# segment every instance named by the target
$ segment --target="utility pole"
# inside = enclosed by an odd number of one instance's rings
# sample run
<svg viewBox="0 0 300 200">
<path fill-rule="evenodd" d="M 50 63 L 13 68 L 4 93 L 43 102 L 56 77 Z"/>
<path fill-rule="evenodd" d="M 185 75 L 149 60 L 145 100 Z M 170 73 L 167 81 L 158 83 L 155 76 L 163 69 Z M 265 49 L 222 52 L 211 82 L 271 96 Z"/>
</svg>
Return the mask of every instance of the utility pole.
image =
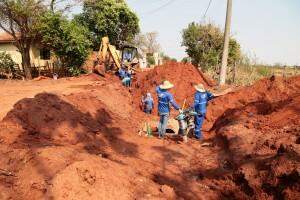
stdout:
<svg viewBox="0 0 300 200">
<path fill-rule="evenodd" d="M 221 68 L 220 73 L 220 78 L 219 85 L 223 85 L 225 84 L 227 67 L 228 56 L 230 35 L 231 20 L 232 12 L 232 0 L 227 0 L 227 10 L 225 27 L 224 38 L 224 47 L 223 51 Z"/>
</svg>

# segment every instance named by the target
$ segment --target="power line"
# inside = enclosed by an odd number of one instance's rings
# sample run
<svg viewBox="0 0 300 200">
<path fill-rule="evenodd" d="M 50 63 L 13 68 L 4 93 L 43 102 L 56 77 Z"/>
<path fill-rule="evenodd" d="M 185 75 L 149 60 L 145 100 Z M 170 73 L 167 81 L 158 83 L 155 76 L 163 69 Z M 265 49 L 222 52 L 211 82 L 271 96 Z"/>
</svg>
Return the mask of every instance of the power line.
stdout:
<svg viewBox="0 0 300 200">
<path fill-rule="evenodd" d="M 205 20 L 205 18 L 210 7 L 212 2 L 212 0 L 209 0 L 209 3 L 206 9 L 202 19 Z"/>
<path fill-rule="evenodd" d="M 176 1 L 177 0 L 169 0 L 168 2 L 157 8 L 153 10 L 149 11 L 145 13 L 142 14 L 151 14 L 155 13 L 168 6 Z"/>
</svg>

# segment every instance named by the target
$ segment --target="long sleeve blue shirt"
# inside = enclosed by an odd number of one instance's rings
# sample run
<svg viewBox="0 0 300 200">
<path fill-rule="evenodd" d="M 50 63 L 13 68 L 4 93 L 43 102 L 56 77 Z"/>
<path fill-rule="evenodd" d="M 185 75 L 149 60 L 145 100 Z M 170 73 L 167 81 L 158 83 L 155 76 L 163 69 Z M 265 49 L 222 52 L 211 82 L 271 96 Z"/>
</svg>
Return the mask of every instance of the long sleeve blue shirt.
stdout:
<svg viewBox="0 0 300 200">
<path fill-rule="evenodd" d="M 147 110 L 152 110 L 154 106 L 154 103 L 153 98 L 150 98 L 148 97 L 143 100 L 144 105 L 144 109 Z"/>
<path fill-rule="evenodd" d="M 125 77 L 126 73 L 124 69 L 120 68 L 119 71 L 119 77 L 122 79 Z"/>
<path fill-rule="evenodd" d="M 201 92 L 197 91 L 194 96 L 194 103 L 193 107 L 197 113 L 201 114 L 205 114 L 207 110 L 207 105 L 208 101 L 209 101 L 214 98 L 214 95 L 212 93 L 205 91 L 207 92 Z"/>
<path fill-rule="evenodd" d="M 159 86 L 156 88 L 156 92 L 158 96 L 158 110 L 159 114 L 168 114 L 170 111 L 170 104 L 177 110 L 179 110 L 179 106 L 176 103 L 174 99 L 172 94 L 171 94 L 167 91 L 162 89 L 161 90 Z"/>
</svg>

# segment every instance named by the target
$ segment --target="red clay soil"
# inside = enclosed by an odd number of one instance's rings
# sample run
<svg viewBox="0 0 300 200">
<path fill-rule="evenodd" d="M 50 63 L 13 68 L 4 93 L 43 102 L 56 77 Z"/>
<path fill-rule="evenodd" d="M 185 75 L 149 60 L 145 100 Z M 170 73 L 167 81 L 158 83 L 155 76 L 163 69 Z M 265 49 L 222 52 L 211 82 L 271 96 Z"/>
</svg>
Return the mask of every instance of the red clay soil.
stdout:
<svg viewBox="0 0 300 200">
<path fill-rule="evenodd" d="M 199 141 L 190 139 L 187 145 L 174 136 L 161 141 L 155 137 L 138 136 L 138 128 L 146 116 L 135 107 L 139 102 L 141 93 L 149 90 L 154 93 L 154 87 L 165 78 L 174 83 L 177 91 L 173 94 L 180 104 L 193 90 L 192 83 L 205 82 L 193 66 L 180 64 L 168 64 L 150 71 L 138 74 L 135 87 L 130 91 L 124 88 L 116 77 L 109 76 L 104 78 L 96 75 L 83 76 L 69 81 L 92 80 L 93 84 L 83 85 L 80 92 L 64 95 L 49 93 L 40 93 L 31 98 L 21 99 L 0 123 L 0 199 L 64 199 L 178 199 L 300 199 L 300 146 L 300 76 L 288 79 L 279 78 L 262 80 L 253 85 L 215 99 L 209 104 L 206 127 L 211 132 L 205 132 L 205 137 L 211 145 L 207 147 L 200 146 Z M 41 85 L 48 80 L 40 80 Z"/>
<path fill-rule="evenodd" d="M 237 113 L 237 115 L 241 115 L 241 113 L 248 113 L 249 116 L 254 115 L 266 115 L 270 114 L 278 109 L 287 105 L 295 98 L 299 96 L 300 92 L 300 76 L 287 79 L 280 77 L 272 77 L 269 79 L 263 79 L 257 82 L 253 85 L 248 87 L 242 88 L 236 91 L 221 97 L 217 98 L 210 103 L 208 109 L 207 117 L 207 121 L 205 129 L 210 130 L 212 127 L 219 118 L 224 118 L 224 116 L 229 115 L 233 113 Z M 283 119 L 285 121 L 289 121 L 289 118 Z"/>
<path fill-rule="evenodd" d="M 223 195 L 229 198 L 240 199 L 246 199 L 250 198 L 259 199 L 300 199 L 300 193 L 300 105 L 300 76 L 287 79 L 276 77 L 260 80 L 252 86 L 241 89 L 235 92 L 216 99 L 209 106 L 208 111 L 206 127 L 217 134 L 214 143 L 223 148 L 221 152 L 224 168 L 230 172 L 228 176 L 222 176 L 225 180 L 229 180 L 233 183 L 222 183 L 223 191 Z M 232 185 L 238 186 L 239 190 L 233 192 Z"/>
<path fill-rule="evenodd" d="M 207 77 L 199 70 L 194 66 L 188 63 L 187 64 L 174 62 L 168 62 L 163 65 L 155 67 L 153 70 L 146 71 L 141 73 L 138 73 L 133 83 L 134 87 L 134 99 L 137 104 L 141 101 L 141 97 L 148 92 L 151 92 L 156 101 L 157 100 L 155 90 L 156 86 L 160 85 L 163 80 L 167 80 L 174 84 L 174 88 L 170 90 L 178 104 L 181 106 L 186 98 L 187 100 L 186 104 L 190 104 L 192 101 L 194 91 L 195 93 L 194 85 L 200 83 L 204 84 L 204 86 L 209 87 L 216 85 L 214 81 Z"/>
</svg>

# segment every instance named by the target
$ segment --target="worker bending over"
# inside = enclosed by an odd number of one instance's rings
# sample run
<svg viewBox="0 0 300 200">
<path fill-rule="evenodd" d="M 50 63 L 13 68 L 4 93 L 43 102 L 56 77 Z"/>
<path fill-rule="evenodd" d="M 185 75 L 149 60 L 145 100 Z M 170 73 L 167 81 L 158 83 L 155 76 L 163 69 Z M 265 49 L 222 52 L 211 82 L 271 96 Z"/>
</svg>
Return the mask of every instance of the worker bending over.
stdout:
<svg viewBox="0 0 300 200">
<path fill-rule="evenodd" d="M 132 74 L 131 70 L 126 70 L 125 73 L 125 75 L 123 79 L 122 80 L 123 85 L 126 87 L 130 87 L 131 85 Z"/>
<path fill-rule="evenodd" d="M 147 93 L 145 98 L 142 99 L 143 111 L 148 114 L 152 114 L 152 111 L 154 107 L 154 103 L 153 99 L 151 95 L 151 93 Z"/>
<path fill-rule="evenodd" d="M 174 100 L 173 95 L 167 91 L 173 87 L 174 86 L 170 82 L 166 80 L 160 85 L 156 88 L 156 90 L 158 97 L 158 111 L 160 118 L 158 127 L 159 137 L 159 138 L 163 138 L 165 136 L 168 120 L 170 112 L 170 104 L 177 110 L 181 111 L 179 107 Z"/>
<path fill-rule="evenodd" d="M 121 67 L 120 68 L 118 72 L 120 79 L 123 80 L 126 74 L 125 68 L 123 66 Z"/>
<path fill-rule="evenodd" d="M 199 83 L 201 84 L 199 84 L 195 86 L 196 92 L 194 95 L 194 105 L 192 106 L 197 114 L 195 117 L 194 121 L 195 125 L 194 132 L 196 138 L 201 140 L 202 139 L 203 139 L 202 131 L 202 127 L 206 114 L 208 101 L 209 101 L 216 97 L 224 95 L 231 91 L 231 89 L 230 88 L 218 94 L 214 94 L 209 92 L 204 88 L 203 84 Z"/>
</svg>

